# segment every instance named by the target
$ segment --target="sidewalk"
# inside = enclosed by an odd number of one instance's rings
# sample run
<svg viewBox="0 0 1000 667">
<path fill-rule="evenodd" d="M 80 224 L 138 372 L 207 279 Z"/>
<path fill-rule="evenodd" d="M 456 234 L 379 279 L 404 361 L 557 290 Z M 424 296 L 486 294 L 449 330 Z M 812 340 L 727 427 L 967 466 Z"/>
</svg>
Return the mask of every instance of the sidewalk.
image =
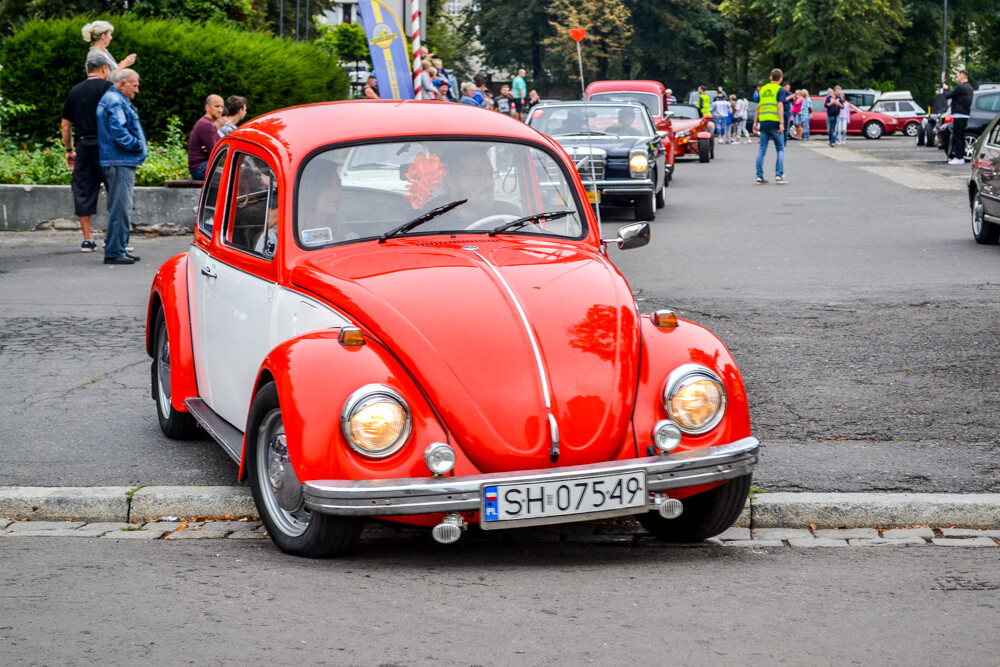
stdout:
<svg viewBox="0 0 1000 667">
<path fill-rule="evenodd" d="M 823 546 L 934 545 L 993 546 L 1000 540 L 1000 494 L 779 493 L 756 493 L 733 527 L 714 541 L 730 546 Z M 0 487 L 0 536 L 79 536 L 130 539 L 252 538 L 263 536 L 248 487 L 209 486 L 152 486 L 148 487 Z M 528 540 L 606 542 L 631 541 L 637 546 L 650 539 L 637 524 L 596 522 L 535 528 L 522 532 Z M 379 524 L 366 530 L 366 535 L 421 535 L 425 532 Z"/>
</svg>

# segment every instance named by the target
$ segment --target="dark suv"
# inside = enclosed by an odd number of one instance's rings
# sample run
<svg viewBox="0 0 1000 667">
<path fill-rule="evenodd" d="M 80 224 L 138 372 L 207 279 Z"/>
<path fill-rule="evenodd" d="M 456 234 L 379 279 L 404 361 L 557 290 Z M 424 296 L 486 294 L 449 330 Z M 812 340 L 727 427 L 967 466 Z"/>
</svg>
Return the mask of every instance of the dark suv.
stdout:
<svg viewBox="0 0 1000 667">
<path fill-rule="evenodd" d="M 984 130 L 1000 111 L 1000 89 L 985 90 L 975 91 L 970 115 L 965 134 L 965 159 L 970 161 L 977 140 Z M 947 149 L 950 143 L 952 123 L 953 119 L 949 110 L 942 117 L 936 128 L 937 144 L 939 148 Z"/>
</svg>

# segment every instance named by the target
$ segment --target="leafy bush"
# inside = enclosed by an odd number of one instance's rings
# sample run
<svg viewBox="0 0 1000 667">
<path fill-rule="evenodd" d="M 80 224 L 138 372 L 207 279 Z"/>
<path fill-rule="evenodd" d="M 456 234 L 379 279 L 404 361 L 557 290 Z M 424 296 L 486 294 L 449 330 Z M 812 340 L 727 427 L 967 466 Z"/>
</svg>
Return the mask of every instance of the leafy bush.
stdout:
<svg viewBox="0 0 1000 667">
<path fill-rule="evenodd" d="M 107 17 L 116 28 L 110 50 L 119 59 L 134 51 L 138 57 L 133 68 L 140 74 L 141 88 L 135 102 L 148 139 L 158 141 L 165 138 L 168 117 L 178 115 L 183 128 L 189 129 L 204 112 L 204 99 L 211 93 L 246 96 L 251 115 L 300 104 L 345 98 L 348 80 L 338 62 L 321 48 L 216 24 L 199 24 L 162 20 L 142 20 L 127 16 Z M 11 103 L 35 105 L 36 113 L 10 119 L 8 130 L 29 141 L 40 142 L 58 134 L 63 98 L 70 88 L 85 77 L 84 62 L 88 48 L 79 31 L 93 16 L 42 21 L 33 19 L 4 41 L 0 55 L 0 90 Z"/>
</svg>

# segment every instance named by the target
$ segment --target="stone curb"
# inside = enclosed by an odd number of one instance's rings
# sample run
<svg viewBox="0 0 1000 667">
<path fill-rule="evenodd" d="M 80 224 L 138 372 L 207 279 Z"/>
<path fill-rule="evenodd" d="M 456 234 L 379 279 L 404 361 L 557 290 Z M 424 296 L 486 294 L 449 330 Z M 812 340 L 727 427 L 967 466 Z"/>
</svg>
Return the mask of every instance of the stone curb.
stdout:
<svg viewBox="0 0 1000 667">
<path fill-rule="evenodd" d="M 772 528 L 888 528 L 920 526 L 980 529 L 1000 529 L 1000 494 L 899 494 L 877 493 L 803 493 L 775 492 L 755 494 L 736 522 L 737 526 L 759 529 Z M 109 486 L 105 487 L 0 487 L 0 517 L 15 520 L 70 520 L 94 522 L 143 522 L 164 517 L 257 518 L 257 512 L 248 487 L 218 486 L 160 486 L 138 487 Z"/>
</svg>

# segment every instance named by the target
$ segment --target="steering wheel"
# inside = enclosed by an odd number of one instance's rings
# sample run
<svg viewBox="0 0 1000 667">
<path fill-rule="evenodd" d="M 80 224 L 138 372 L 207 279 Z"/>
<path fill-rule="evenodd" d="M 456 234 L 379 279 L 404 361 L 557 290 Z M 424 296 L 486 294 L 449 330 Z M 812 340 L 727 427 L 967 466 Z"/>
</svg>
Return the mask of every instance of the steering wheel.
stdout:
<svg viewBox="0 0 1000 667">
<path fill-rule="evenodd" d="M 493 228 L 517 219 L 522 216 L 511 214 L 493 214 L 484 217 L 466 226 L 466 230 L 475 230 L 487 228 Z"/>
</svg>

